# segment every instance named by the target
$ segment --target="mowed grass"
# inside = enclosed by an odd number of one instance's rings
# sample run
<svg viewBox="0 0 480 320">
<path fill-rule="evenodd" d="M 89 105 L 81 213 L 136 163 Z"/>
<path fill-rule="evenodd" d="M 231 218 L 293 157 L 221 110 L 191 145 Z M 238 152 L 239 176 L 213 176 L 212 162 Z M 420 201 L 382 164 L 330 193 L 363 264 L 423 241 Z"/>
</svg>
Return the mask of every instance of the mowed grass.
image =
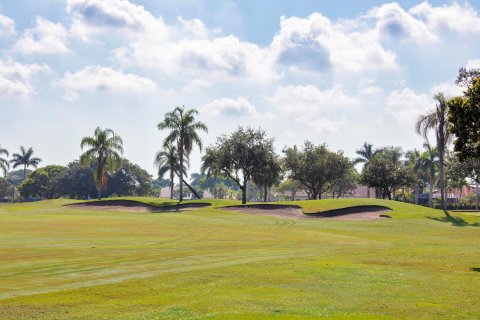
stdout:
<svg viewBox="0 0 480 320">
<path fill-rule="evenodd" d="M 0 319 L 269 319 L 480 319 L 480 226 L 480 216 L 455 212 L 456 220 L 446 221 L 441 211 L 390 201 L 360 199 L 296 201 L 307 213 L 357 205 L 383 205 L 394 209 L 389 215 L 394 218 L 372 221 L 339 221 L 323 219 L 292 220 L 222 211 L 219 206 L 239 204 L 234 201 L 215 201 L 213 207 L 188 212 L 150 213 L 111 212 L 68 208 L 62 205 L 75 201 L 59 200 L 0 206 Z M 152 204 L 167 205 L 172 201 L 152 198 L 134 199 Z"/>
</svg>

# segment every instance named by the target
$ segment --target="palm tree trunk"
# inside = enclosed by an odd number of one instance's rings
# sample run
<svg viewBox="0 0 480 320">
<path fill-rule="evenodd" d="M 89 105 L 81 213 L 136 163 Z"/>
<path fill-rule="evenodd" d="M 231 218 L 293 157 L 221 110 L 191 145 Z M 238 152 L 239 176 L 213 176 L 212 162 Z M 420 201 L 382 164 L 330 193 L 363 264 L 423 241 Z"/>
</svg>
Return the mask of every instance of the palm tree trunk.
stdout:
<svg viewBox="0 0 480 320">
<path fill-rule="evenodd" d="M 215 174 L 214 179 L 214 199 L 217 199 L 218 197 L 217 182 L 217 177 Z"/>
<path fill-rule="evenodd" d="M 247 180 L 245 176 L 243 180 L 243 188 L 241 188 L 242 190 L 242 204 L 246 204 L 247 198 Z"/>
<path fill-rule="evenodd" d="M 172 168 L 170 171 L 170 198 L 173 199 L 174 193 L 174 172 Z"/>
<path fill-rule="evenodd" d="M 180 163 L 180 167 L 179 170 L 180 174 L 179 193 L 180 191 L 179 201 L 182 202 L 183 200 L 183 174 L 184 176 L 183 167 L 183 145 L 180 145 L 179 152 Z"/>
<path fill-rule="evenodd" d="M 28 166 L 24 165 L 24 181 L 26 178 L 26 171 L 27 167 Z"/>
<path fill-rule="evenodd" d="M 429 187 L 429 207 L 432 207 L 433 191 L 433 179 L 431 176 Z"/>
<path fill-rule="evenodd" d="M 444 167 L 443 163 L 444 159 L 444 153 L 443 148 L 439 148 L 439 159 L 439 166 L 440 184 L 441 198 L 441 202 L 442 208 L 446 215 L 448 216 L 448 214 L 446 204 L 446 191 L 445 184 Z"/>
</svg>

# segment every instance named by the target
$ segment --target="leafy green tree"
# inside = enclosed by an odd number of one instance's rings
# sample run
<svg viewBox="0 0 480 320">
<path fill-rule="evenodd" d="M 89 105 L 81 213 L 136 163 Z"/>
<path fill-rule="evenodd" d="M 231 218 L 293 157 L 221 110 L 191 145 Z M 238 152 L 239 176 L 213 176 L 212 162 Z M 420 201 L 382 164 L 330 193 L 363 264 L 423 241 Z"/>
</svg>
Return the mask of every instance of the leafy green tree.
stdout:
<svg viewBox="0 0 480 320">
<path fill-rule="evenodd" d="M 16 168 L 20 166 L 23 166 L 24 179 L 26 179 L 27 175 L 27 168 L 30 166 L 37 168 L 38 164 L 42 161 L 41 159 L 37 157 L 33 157 L 33 150 L 31 146 L 27 151 L 22 145 L 20 148 L 20 153 L 16 153 L 12 154 L 12 158 L 14 158 L 9 162 L 13 164 L 12 168 Z"/>
<path fill-rule="evenodd" d="M 102 191 L 105 192 L 107 187 L 107 170 L 112 174 L 114 173 L 115 169 L 122 164 L 123 140 L 110 129 L 103 130 L 99 127 L 97 127 L 94 132 L 94 136 L 90 137 L 84 137 L 81 142 L 80 146 L 82 150 L 86 147 L 90 148 L 81 155 L 80 160 L 81 164 L 89 166 L 93 159 L 97 162 L 94 174 L 94 179 L 98 192 L 98 199 L 101 199 Z"/>
<path fill-rule="evenodd" d="M 66 169 L 52 179 L 52 183 L 57 193 L 67 198 L 84 199 L 93 198 L 97 195 L 98 191 L 94 181 L 95 160 L 92 160 L 90 164 L 82 164 L 77 161 L 72 162 L 67 165 Z"/>
<path fill-rule="evenodd" d="M 187 110 L 183 107 L 176 106 L 174 110 L 165 114 L 164 120 L 157 125 L 159 130 L 170 130 L 164 141 L 164 147 L 166 148 L 173 145 L 176 146 L 179 160 L 178 170 L 179 168 L 180 201 L 183 201 L 183 186 L 185 173 L 184 170 L 184 162 L 191 152 L 194 144 L 198 145 L 199 149 L 202 150 L 202 142 L 198 134 L 198 131 L 208 132 L 207 126 L 202 122 L 196 121 L 195 117 L 199 112 L 195 109 L 189 109 Z"/>
<path fill-rule="evenodd" d="M 330 190 L 333 198 L 338 198 L 343 197 L 356 189 L 359 178 L 358 174 L 352 165 L 349 169 L 345 171 L 343 175 L 336 177 L 333 182 Z"/>
<path fill-rule="evenodd" d="M 7 198 L 8 198 L 12 197 L 14 190 L 13 191 L 14 186 L 8 182 L 9 181 L 5 178 L 0 178 L 0 202 L 2 202 Z"/>
<path fill-rule="evenodd" d="M 451 104 L 447 98 L 445 97 L 443 93 L 439 93 L 434 96 L 437 106 L 426 114 L 419 117 L 416 124 L 416 131 L 426 139 L 428 138 L 428 132 L 433 131 L 436 138 L 436 146 L 438 151 L 439 163 L 439 182 L 441 194 L 441 204 L 444 211 L 445 215 L 449 216 L 446 206 L 446 195 L 445 174 L 444 170 L 445 156 L 450 138 L 450 132 L 448 126 L 448 119 L 447 119 L 449 107 Z"/>
<path fill-rule="evenodd" d="M 263 188 L 263 201 L 267 202 L 268 195 L 268 191 L 272 186 L 280 183 L 282 172 L 282 168 L 279 160 L 277 155 L 271 150 L 265 154 L 266 158 L 263 162 L 263 167 L 257 169 L 254 173 L 252 177 L 252 181 L 259 187 Z"/>
<path fill-rule="evenodd" d="M 209 167 L 216 172 L 232 179 L 237 184 L 241 191 L 242 195 L 242 203 L 245 204 L 247 200 L 247 184 L 255 175 L 259 175 L 261 171 L 265 167 L 270 155 L 274 154 L 273 139 L 267 139 L 265 131 L 240 127 L 228 136 L 224 135 L 217 138 L 216 145 L 208 147 L 205 154 L 202 158 L 202 169 Z"/>
<path fill-rule="evenodd" d="M 405 164 L 410 167 L 413 171 L 415 175 L 415 181 L 413 186 L 414 192 L 414 203 L 418 205 L 419 193 L 423 193 L 424 186 L 426 181 L 428 180 L 427 176 L 420 166 L 419 164 L 421 160 L 421 154 L 419 150 L 415 149 L 413 150 L 407 151 L 405 155 L 407 159 Z"/>
<path fill-rule="evenodd" d="M 7 159 L 9 155 L 9 154 L 8 150 L 5 149 L 0 146 L 0 170 L 3 171 L 5 178 L 9 169 L 9 163 Z M 4 155 L 5 157 L 5 158 L 1 156 Z"/>
<path fill-rule="evenodd" d="M 353 165 L 341 152 L 330 152 L 325 145 L 316 146 L 307 140 L 300 151 L 296 146 L 284 149 L 283 152 L 285 154 L 284 161 L 285 169 L 289 178 L 299 181 L 305 188 L 311 199 L 321 198 L 323 193 L 330 191 L 335 181 L 339 177 L 343 177 Z"/>
<path fill-rule="evenodd" d="M 138 165 L 132 163 L 126 159 L 123 159 L 121 166 L 116 170 L 114 174 L 109 177 L 109 182 L 107 191 L 109 195 L 114 194 L 120 196 L 148 196 L 152 194 L 152 176 Z"/>
<path fill-rule="evenodd" d="M 289 178 L 281 182 L 276 189 L 276 191 L 280 193 L 285 197 L 285 194 L 288 193 L 291 198 L 292 201 L 295 201 L 295 197 L 296 193 L 302 190 L 303 186 L 300 182 Z"/>
<path fill-rule="evenodd" d="M 58 189 L 54 185 L 54 178 L 60 175 L 63 171 L 67 170 L 66 168 L 58 165 L 51 165 L 38 169 L 32 172 L 22 183 L 19 188 L 20 195 L 25 198 L 29 198 L 33 197 L 44 198 L 48 199 L 57 198 L 62 195 L 58 193 Z"/>
<path fill-rule="evenodd" d="M 392 154 L 385 153 L 381 153 L 374 156 L 364 168 L 361 177 L 361 181 L 364 185 L 381 190 L 383 198 L 387 198 L 391 200 L 394 193 L 401 188 L 407 187 L 411 185 L 415 179 L 413 172 L 410 167 L 407 166 L 401 162 L 395 160 Z"/>
<path fill-rule="evenodd" d="M 19 169 L 17 170 L 13 170 L 7 173 L 7 179 L 9 183 L 18 188 L 21 184 L 25 178 L 24 177 L 24 171 L 23 169 Z M 26 171 L 26 176 L 27 176 L 33 172 L 32 170 L 28 169 Z"/>
</svg>

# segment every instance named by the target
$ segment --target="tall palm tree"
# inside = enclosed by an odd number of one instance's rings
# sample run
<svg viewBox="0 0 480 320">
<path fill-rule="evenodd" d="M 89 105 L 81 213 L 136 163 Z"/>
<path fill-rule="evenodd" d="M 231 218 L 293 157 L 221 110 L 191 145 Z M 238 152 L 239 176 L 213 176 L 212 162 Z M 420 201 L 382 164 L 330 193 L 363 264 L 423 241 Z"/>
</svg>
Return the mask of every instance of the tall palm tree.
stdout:
<svg viewBox="0 0 480 320">
<path fill-rule="evenodd" d="M 435 183 L 435 178 L 437 170 L 439 164 L 438 153 L 437 148 L 431 146 L 428 141 L 423 144 L 425 151 L 421 155 L 414 167 L 414 171 L 420 171 L 427 175 L 429 179 L 429 206 L 432 207 L 433 191 L 433 187 Z"/>
<path fill-rule="evenodd" d="M 34 152 L 31 146 L 27 151 L 22 145 L 20 148 L 20 153 L 16 153 L 12 154 L 13 159 L 9 161 L 14 165 L 11 167 L 15 168 L 19 166 L 23 166 L 24 172 L 24 179 L 26 179 L 26 171 L 29 166 L 31 166 L 35 168 L 37 168 L 38 164 L 42 161 L 41 159 L 37 157 L 32 157 Z"/>
<path fill-rule="evenodd" d="M 367 144 L 369 143 L 365 142 L 362 148 L 356 150 L 356 154 L 360 156 L 352 160 L 354 165 L 361 163 L 363 163 L 365 167 L 369 162 L 378 152 L 378 150 L 374 150 L 372 144 Z M 367 188 L 367 197 L 370 198 L 370 188 Z"/>
<path fill-rule="evenodd" d="M 167 172 L 169 172 L 170 180 L 170 187 L 171 197 L 173 200 L 174 184 L 174 179 L 175 175 L 180 171 L 178 170 L 179 164 L 178 153 L 175 146 L 169 145 L 170 146 L 165 146 L 163 150 L 156 153 L 155 160 L 155 164 L 158 168 L 158 176 L 162 179 Z M 184 167 L 182 171 L 185 172 L 186 168 Z M 188 166 L 188 157 L 186 160 Z"/>
<path fill-rule="evenodd" d="M 419 193 L 419 189 L 423 186 L 423 176 L 424 176 L 422 171 L 417 164 L 419 163 L 421 158 L 421 154 L 419 150 L 415 149 L 413 150 L 407 151 L 405 155 L 407 159 L 406 163 L 409 167 L 413 168 L 413 170 L 416 175 L 416 180 L 414 190 L 415 200 L 415 204 L 418 204 Z"/>
<path fill-rule="evenodd" d="M 116 168 L 116 167 L 121 166 L 123 151 L 123 140 L 110 129 L 103 130 L 99 127 L 97 127 L 94 132 L 94 136 L 90 137 L 84 137 L 81 142 L 80 146 L 82 150 L 86 147 L 90 147 L 81 155 L 80 162 L 84 165 L 89 165 L 94 159 L 97 163 L 94 174 L 94 178 L 98 191 L 98 198 L 101 199 L 102 191 L 106 192 L 107 182 L 106 171 L 109 170 L 112 175 Z"/>
<path fill-rule="evenodd" d="M 444 167 L 446 150 L 450 139 L 450 134 L 448 128 L 448 123 L 447 119 L 448 115 L 448 100 L 443 93 L 437 93 L 434 97 L 437 106 L 426 114 L 419 117 L 416 124 L 416 131 L 426 139 L 430 131 L 433 131 L 436 139 L 439 161 L 439 182 L 441 193 L 442 208 L 447 216 L 449 216 L 446 206 L 446 191 Z"/>
<path fill-rule="evenodd" d="M 184 162 L 191 152 L 194 144 L 198 145 L 200 150 L 202 150 L 202 142 L 197 131 L 202 130 L 200 131 L 208 132 L 207 126 L 203 123 L 195 120 L 195 116 L 199 113 L 196 109 L 185 109 L 185 106 L 180 107 L 176 106 L 174 110 L 165 114 L 164 120 L 157 125 L 159 130 L 169 129 L 170 131 L 164 141 L 164 147 L 168 147 L 170 145 L 176 145 L 179 159 L 180 195 L 180 201 L 183 201 L 183 190 Z"/>
<path fill-rule="evenodd" d="M 9 168 L 9 163 L 7 159 L 6 158 L 8 158 L 9 154 L 8 150 L 4 149 L 0 146 L 0 169 L 3 171 L 5 178 Z M 2 154 L 5 155 L 5 159 L 4 157 L 3 159 Z"/>
</svg>

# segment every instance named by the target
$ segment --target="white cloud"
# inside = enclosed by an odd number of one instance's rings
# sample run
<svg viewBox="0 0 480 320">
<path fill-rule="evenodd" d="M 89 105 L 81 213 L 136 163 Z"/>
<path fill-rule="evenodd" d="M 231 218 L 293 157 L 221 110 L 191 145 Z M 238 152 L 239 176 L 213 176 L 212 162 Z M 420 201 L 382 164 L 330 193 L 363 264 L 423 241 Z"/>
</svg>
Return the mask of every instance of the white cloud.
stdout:
<svg viewBox="0 0 480 320">
<path fill-rule="evenodd" d="M 445 82 L 434 84 L 430 92 L 432 95 L 436 94 L 440 92 L 444 93 L 447 98 L 462 95 L 464 88 L 454 84 L 453 80 L 452 82 Z"/>
<path fill-rule="evenodd" d="M 202 79 L 195 79 L 191 81 L 182 89 L 185 91 L 191 93 L 199 93 L 212 87 L 212 82 Z"/>
<path fill-rule="evenodd" d="M 426 1 L 408 10 L 410 13 L 424 20 L 428 28 L 438 33 L 442 33 L 444 31 L 451 31 L 465 34 L 478 33 L 480 32 L 480 17 L 477 11 L 472 7 L 467 4 L 461 5 L 455 2 L 448 5 L 434 7 Z"/>
<path fill-rule="evenodd" d="M 348 95 L 340 84 L 335 84 L 330 88 L 325 90 L 321 90 L 312 85 L 298 86 L 289 86 L 277 88 L 273 96 L 267 99 L 273 106 L 284 112 L 291 114 L 297 114 L 301 115 L 306 113 L 311 114 L 323 110 L 333 110 L 341 108 L 345 108 L 359 106 L 358 98 Z"/>
<path fill-rule="evenodd" d="M 468 60 L 467 62 L 466 69 L 480 69 L 480 59 L 471 59 L 473 60 Z"/>
<path fill-rule="evenodd" d="M 20 96 L 25 97 L 34 93 L 34 90 L 31 84 L 31 81 L 34 75 L 38 73 L 46 73 L 50 72 L 50 68 L 44 64 L 22 64 L 12 60 L 13 59 L 8 59 L 4 60 L 0 60 L 0 96 Z"/>
<path fill-rule="evenodd" d="M 274 64 L 267 51 L 252 43 L 244 42 L 233 36 L 210 39 L 187 39 L 174 42 L 164 42 L 156 43 L 142 39 L 115 51 L 115 56 L 119 62 L 125 65 L 133 64 L 147 69 L 151 68 L 156 69 L 176 77 L 180 76 L 203 75 L 207 72 L 210 76 L 218 79 L 231 78 L 237 79 L 242 78 L 257 82 L 268 82 L 278 78 L 278 74 L 274 71 Z"/>
<path fill-rule="evenodd" d="M 305 125 L 309 127 L 309 129 L 321 134 L 334 134 L 338 133 L 341 129 L 347 125 L 347 122 L 345 118 L 337 119 L 331 119 L 322 117 L 301 116 L 295 120 L 302 125 Z"/>
<path fill-rule="evenodd" d="M 426 26 L 424 22 L 416 18 L 406 11 L 397 3 L 393 2 L 393 3 L 384 4 L 371 10 L 364 18 L 373 18 L 376 20 L 376 24 L 375 28 L 378 33 L 379 39 L 385 38 L 405 40 L 411 40 L 419 43 L 430 42 L 434 42 L 438 41 L 437 36 Z"/>
<path fill-rule="evenodd" d="M 337 72 L 360 72 L 374 70 L 397 70 L 396 57 L 393 52 L 385 50 L 381 45 L 373 31 L 360 30 L 350 22 L 342 21 L 335 23 L 319 13 L 314 13 L 307 18 L 292 17 L 288 18 L 281 17 L 280 30 L 275 36 L 271 44 L 272 51 L 280 63 L 299 69 L 315 71 L 326 71 L 332 69 Z"/>
<path fill-rule="evenodd" d="M 64 99 L 68 101 L 76 99 L 80 92 L 92 93 L 99 92 L 112 92 L 122 94 L 136 94 L 157 91 L 157 84 L 150 79 L 133 74 L 128 74 L 105 67 L 97 66 L 88 66 L 83 69 L 75 73 L 65 73 L 64 78 L 55 83 L 65 89 Z"/>
<path fill-rule="evenodd" d="M 397 118 L 400 123 L 411 126 L 413 128 L 415 122 L 418 117 L 434 106 L 433 97 L 425 94 L 417 94 L 412 88 L 405 88 L 401 90 L 395 90 L 386 98 L 386 109 Z"/>
<path fill-rule="evenodd" d="M 256 114 L 256 108 L 249 101 L 242 97 L 237 97 L 236 99 L 226 98 L 217 99 L 205 105 L 202 109 L 202 113 L 214 116 L 222 115 L 223 116 L 252 116 Z"/>
<path fill-rule="evenodd" d="M 70 52 L 65 43 L 68 35 L 67 30 L 59 23 L 54 23 L 38 16 L 36 20 L 36 25 L 34 28 L 26 30 L 15 44 L 13 49 L 24 54 L 54 54 Z"/>
<path fill-rule="evenodd" d="M 0 37 L 9 36 L 15 34 L 15 24 L 14 20 L 6 16 L 0 14 Z"/>
<path fill-rule="evenodd" d="M 85 41 L 90 41 L 93 36 L 101 34 L 112 36 L 112 31 L 121 31 L 121 36 L 125 36 L 139 34 L 150 37 L 157 40 L 163 40 L 167 38 L 170 32 L 168 28 L 161 18 L 156 18 L 141 5 L 134 4 L 125 0 L 67 0 L 67 12 L 72 15 L 73 21 L 71 29 L 72 34 Z"/>
</svg>

